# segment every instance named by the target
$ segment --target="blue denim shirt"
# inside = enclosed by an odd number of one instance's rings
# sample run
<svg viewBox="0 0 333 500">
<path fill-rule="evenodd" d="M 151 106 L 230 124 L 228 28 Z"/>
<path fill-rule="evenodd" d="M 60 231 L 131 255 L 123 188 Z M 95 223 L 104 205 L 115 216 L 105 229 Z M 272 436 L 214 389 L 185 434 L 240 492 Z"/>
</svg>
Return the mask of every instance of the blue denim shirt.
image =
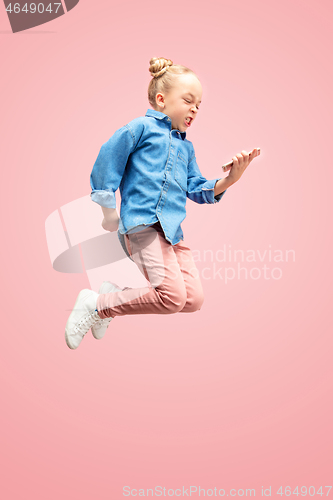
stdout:
<svg viewBox="0 0 333 500">
<path fill-rule="evenodd" d="M 193 144 L 186 139 L 186 133 L 171 128 L 171 119 L 166 114 L 149 108 L 146 115 L 135 119 L 116 131 L 108 141 L 102 145 L 90 177 L 91 189 L 91 199 L 103 207 L 116 208 L 115 192 L 119 187 L 121 196 L 120 220 L 118 232 L 124 234 L 137 231 L 160 221 L 166 240 L 173 245 L 184 239 L 180 223 L 186 218 L 186 202 L 188 198 L 197 203 L 218 203 L 227 190 L 214 197 L 214 185 L 220 178 L 209 180 L 202 176 L 197 164 Z"/>
</svg>

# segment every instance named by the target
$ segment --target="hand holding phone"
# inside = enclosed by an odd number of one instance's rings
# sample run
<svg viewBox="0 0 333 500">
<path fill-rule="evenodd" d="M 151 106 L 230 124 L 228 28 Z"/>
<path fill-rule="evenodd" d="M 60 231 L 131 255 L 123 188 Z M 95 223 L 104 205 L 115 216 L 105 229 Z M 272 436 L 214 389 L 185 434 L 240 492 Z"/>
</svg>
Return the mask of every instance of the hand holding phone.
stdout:
<svg viewBox="0 0 333 500">
<path fill-rule="evenodd" d="M 249 153 L 250 160 L 251 160 L 255 157 L 259 155 L 260 155 L 260 148 L 254 148 L 256 149 L 252 150 L 250 154 Z M 230 170 L 233 164 L 233 160 L 232 160 L 226 164 L 223 165 L 222 168 L 224 172 Z M 254 152 L 257 151 L 257 154 L 255 155 L 254 156 L 253 155 Z M 252 154 L 253 158 L 251 158 L 251 156 Z"/>
</svg>

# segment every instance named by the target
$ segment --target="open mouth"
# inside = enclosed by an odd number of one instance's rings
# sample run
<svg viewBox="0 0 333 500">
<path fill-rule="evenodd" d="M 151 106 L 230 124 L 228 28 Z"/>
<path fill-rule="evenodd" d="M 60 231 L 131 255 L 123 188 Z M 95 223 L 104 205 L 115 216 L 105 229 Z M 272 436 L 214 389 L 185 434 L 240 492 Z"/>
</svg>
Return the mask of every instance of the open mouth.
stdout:
<svg viewBox="0 0 333 500">
<path fill-rule="evenodd" d="M 185 121 L 185 125 L 189 127 L 191 125 L 193 118 L 191 117 L 187 117 L 186 119 L 185 117 L 184 123 Z"/>
</svg>

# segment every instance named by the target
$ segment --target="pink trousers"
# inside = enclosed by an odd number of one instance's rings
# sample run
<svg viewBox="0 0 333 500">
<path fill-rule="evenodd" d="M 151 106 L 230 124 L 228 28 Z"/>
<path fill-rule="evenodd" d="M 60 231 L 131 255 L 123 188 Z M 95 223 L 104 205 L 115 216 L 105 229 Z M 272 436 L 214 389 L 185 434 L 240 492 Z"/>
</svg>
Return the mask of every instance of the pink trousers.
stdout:
<svg viewBox="0 0 333 500">
<path fill-rule="evenodd" d="M 120 316 L 131 314 L 169 314 L 179 312 L 193 312 L 200 309 L 204 299 L 203 290 L 198 270 L 194 262 L 191 250 L 181 241 L 175 245 L 170 244 L 165 238 L 159 222 L 135 233 L 125 235 L 125 241 L 126 247 L 131 257 L 147 280 L 147 286 L 142 288 L 124 288 L 122 291 L 98 295 L 97 306 L 98 313 L 101 318 Z"/>
</svg>

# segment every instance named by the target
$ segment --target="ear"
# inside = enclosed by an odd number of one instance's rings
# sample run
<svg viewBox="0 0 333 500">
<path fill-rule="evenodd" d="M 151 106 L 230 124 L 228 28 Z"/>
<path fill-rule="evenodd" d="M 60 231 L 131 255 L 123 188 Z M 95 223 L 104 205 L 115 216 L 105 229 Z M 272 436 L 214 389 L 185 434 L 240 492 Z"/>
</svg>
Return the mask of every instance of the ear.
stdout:
<svg viewBox="0 0 333 500">
<path fill-rule="evenodd" d="M 164 95 L 162 93 L 158 93 L 155 98 L 156 104 L 159 108 L 164 109 L 165 105 Z"/>
</svg>

